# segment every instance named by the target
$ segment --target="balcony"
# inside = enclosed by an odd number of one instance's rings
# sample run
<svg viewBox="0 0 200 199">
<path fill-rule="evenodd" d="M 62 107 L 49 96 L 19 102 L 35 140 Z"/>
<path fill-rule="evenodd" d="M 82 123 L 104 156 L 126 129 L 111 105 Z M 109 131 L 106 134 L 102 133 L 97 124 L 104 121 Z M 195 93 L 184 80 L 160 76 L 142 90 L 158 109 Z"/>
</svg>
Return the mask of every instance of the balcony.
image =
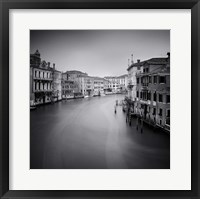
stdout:
<svg viewBox="0 0 200 199">
<path fill-rule="evenodd" d="M 34 92 L 38 93 L 41 92 L 52 92 L 54 90 L 52 89 L 37 89 L 35 90 L 34 88 Z"/>
<path fill-rule="evenodd" d="M 53 78 L 48 77 L 50 78 L 44 77 L 34 77 L 34 80 L 38 80 L 49 81 L 53 81 Z"/>
</svg>

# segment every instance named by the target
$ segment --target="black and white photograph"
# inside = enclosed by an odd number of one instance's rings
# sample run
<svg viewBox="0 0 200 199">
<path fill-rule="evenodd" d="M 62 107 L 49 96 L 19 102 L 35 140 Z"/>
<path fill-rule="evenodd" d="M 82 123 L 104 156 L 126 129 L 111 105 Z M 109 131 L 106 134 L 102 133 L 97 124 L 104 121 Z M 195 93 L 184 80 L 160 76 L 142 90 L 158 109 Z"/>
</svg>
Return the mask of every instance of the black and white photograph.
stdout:
<svg viewBox="0 0 200 199">
<path fill-rule="evenodd" d="M 76 30 L 30 30 L 30 149 L 30 169 L 170 169 L 170 30 L 154 30 L 114 29 L 110 30 L 98 29 L 84 30 L 78 29 Z"/>
</svg>

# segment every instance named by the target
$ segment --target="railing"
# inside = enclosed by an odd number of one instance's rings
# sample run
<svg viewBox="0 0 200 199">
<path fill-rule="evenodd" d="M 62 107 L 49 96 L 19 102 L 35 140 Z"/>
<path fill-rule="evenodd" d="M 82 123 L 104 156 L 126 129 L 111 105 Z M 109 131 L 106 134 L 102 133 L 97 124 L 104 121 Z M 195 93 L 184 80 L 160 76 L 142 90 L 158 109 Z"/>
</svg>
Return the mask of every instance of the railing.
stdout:
<svg viewBox="0 0 200 199">
<path fill-rule="evenodd" d="M 51 81 L 53 80 L 52 76 L 50 79 L 50 77 L 46 78 L 48 77 L 34 77 L 34 79 L 42 80 L 46 80 Z"/>
<path fill-rule="evenodd" d="M 34 89 L 34 92 L 52 92 L 54 90 L 52 89 Z"/>
</svg>

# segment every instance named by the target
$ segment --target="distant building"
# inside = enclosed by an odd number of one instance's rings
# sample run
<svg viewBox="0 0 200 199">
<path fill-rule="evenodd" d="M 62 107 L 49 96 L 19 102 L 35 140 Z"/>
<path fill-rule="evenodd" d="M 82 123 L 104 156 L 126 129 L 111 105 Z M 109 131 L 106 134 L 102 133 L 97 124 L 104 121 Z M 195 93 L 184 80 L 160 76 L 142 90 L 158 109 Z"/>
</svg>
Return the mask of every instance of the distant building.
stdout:
<svg viewBox="0 0 200 199">
<path fill-rule="evenodd" d="M 75 78 L 76 77 L 72 75 L 70 79 L 70 77 L 68 73 L 66 72 L 67 73 L 62 73 L 62 98 L 64 99 L 68 98 L 72 98 L 74 97 L 74 93 L 78 93 L 79 91 L 78 83 L 77 82 Z"/>
<path fill-rule="evenodd" d="M 119 76 L 108 76 L 104 77 L 104 79 L 108 80 L 108 89 L 114 93 L 120 92 L 122 91 L 126 91 L 127 89 L 128 75 L 123 75 Z"/>
<path fill-rule="evenodd" d="M 41 61 L 40 54 L 38 50 L 37 49 L 35 53 L 30 55 L 30 76 L 31 74 L 30 84 L 31 88 L 30 89 L 30 98 L 31 104 L 36 104 L 36 105 L 48 103 L 52 101 L 53 83 L 53 68 L 50 67 L 50 63 L 49 62 Z"/>
<path fill-rule="evenodd" d="M 100 95 L 104 94 L 104 88 L 105 90 L 104 85 L 104 80 L 105 82 L 104 78 L 96 77 L 94 77 L 94 95 L 100 96 Z"/>
<path fill-rule="evenodd" d="M 83 76 L 79 79 L 81 80 L 80 84 L 81 82 L 80 86 L 81 84 L 81 93 L 85 96 L 93 96 L 94 94 L 94 77 L 88 76 Z"/>
<path fill-rule="evenodd" d="M 144 69 L 136 74 L 137 83 L 136 90 L 136 95 L 135 112 L 142 117 L 149 123 L 160 127 L 166 130 L 170 130 L 170 55 L 168 52 L 168 57 L 162 58 L 153 58 L 142 62 L 142 68 Z"/>
<path fill-rule="evenodd" d="M 122 92 L 123 91 L 127 91 L 128 81 L 128 75 L 126 74 L 124 75 L 122 75 L 117 77 L 119 80 L 119 84 L 118 91 Z"/>
<path fill-rule="evenodd" d="M 89 75 L 80 71 L 72 70 L 74 71 L 67 71 L 64 73 L 63 74 L 63 78 L 65 75 L 65 79 L 72 82 L 68 82 L 68 83 L 76 85 L 79 88 L 75 91 L 74 92 L 78 94 L 82 94 L 84 96 L 92 96 L 99 95 L 103 94 L 105 90 L 108 86 L 108 81 L 103 78 L 91 76 L 87 76 Z M 105 86 L 104 88 L 104 84 L 105 82 Z"/>
<path fill-rule="evenodd" d="M 52 95 L 54 103 L 55 101 L 59 101 L 62 100 L 62 87 L 61 82 L 62 78 L 62 74 L 61 72 L 56 70 L 55 68 L 55 64 L 53 64 L 53 91 Z"/>
<path fill-rule="evenodd" d="M 116 76 L 105 76 L 107 77 L 103 77 L 107 80 L 108 80 L 108 87 L 111 92 L 116 93 L 119 87 L 119 83 L 120 85 L 119 80 Z"/>
<path fill-rule="evenodd" d="M 84 73 L 80 71 L 74 70 L 70 70 L 72 71 L 67 71 L 64 73 L 63 74 L 63 78 L 65 79 L 64 81 L 69 85 L 64 85 L 67 87 L 73 88 L 73 90 L 71 90 L 75 96 L 80 95 L 86 95 L 86 94 L 91 92 L 91 83 L 92 85 L 91 79 L 88 75 L 87 73 Z"/>
<path fill-rule="evenodd" d="M 136 99 L 136 88 L 137 84 L 136 79 L 136 74 L 142 71 L 143 69 L 143 62 L 140 62 L 139 58 L 137 61 L 137 63 L 133 63 L 129 66 L 127 70 L 128 72 L 127 83 L 128 93 L 128 97 L 131 101 L 135 101 Z"/>
</svg>

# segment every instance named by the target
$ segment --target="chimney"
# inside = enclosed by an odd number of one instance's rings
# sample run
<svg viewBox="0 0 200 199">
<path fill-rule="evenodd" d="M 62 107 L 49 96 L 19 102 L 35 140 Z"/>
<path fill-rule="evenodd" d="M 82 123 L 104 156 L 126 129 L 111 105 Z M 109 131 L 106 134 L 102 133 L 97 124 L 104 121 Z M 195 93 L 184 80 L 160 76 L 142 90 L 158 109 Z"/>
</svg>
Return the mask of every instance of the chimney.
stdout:
<svg viewBox="0 0 200 199">
<path fill-rule="evenodd" d="M 170 52 L 167 53 L 168 58 L 170 58 Z"/>
<path fill-rule="evenodd" d="M 131 54 L 131 64 L 133 64 L 133 54 Z"/>
<path fill-rule="evenodd" d="M 140 59 L 137 59 L 137 63 L 140 63 Z"/>
<path fill-rule="evenodd" d="M 50 66 L 50 62 L 47 63 L 49 69 Z"/>
<path fill-rule="evenodd" d="M 53 63 L 53 70 L 55 70 L 55 63 Z"/>
</svg>

